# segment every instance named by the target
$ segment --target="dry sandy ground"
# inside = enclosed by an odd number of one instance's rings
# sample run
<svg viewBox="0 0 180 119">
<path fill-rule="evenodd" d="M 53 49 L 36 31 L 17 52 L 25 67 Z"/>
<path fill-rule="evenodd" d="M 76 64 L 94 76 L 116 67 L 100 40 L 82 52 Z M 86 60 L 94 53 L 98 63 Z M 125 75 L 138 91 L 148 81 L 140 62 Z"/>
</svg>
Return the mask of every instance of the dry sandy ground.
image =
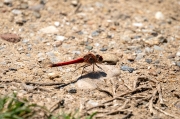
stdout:
<svg viewBox="0 0 180 119">
<path fill-rule="evenodd" d="M 39 1 L 33 0 L 0 0 L 0 35 L 0 92 L 2 96 L 13 92 L 17 92 L 18 96 L 27 98 L 30 102 L 34 102 L 40 105 L 44 105 L 49 109 L 54 105 L 58 105 L 60 101 L 60 107 L 54 111 L 54 113 L 65 112 L 74 112 L 79 109 L 79 115 L 83 116 L 97 112 L 96 117 L 103 118 L 127 118 L 138 119 L 142 118 L 155 119 L 168 119 L 180 117 L 180 45 L 180 0 L 78 0 L 44 0 Z M 95 72 L 92 72 L 92 67 L 87 67 L 81 76 L 82 69 L 72 72 L 82 64 L 51 68 L 47 66 L 50 63 L 65 61 L 81 57 L 89 52 L 102 55 L 104 59 L 103 63 L 98 65 L 104 70 L 95 67 Z"/>
</svg>

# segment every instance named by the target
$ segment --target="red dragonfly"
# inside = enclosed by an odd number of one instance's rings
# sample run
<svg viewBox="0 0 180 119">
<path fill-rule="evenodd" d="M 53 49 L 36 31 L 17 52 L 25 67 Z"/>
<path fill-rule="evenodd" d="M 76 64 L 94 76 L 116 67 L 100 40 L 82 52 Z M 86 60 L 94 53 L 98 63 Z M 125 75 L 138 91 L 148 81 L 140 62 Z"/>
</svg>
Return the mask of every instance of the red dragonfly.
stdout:
<svg viewBox="0 0 180 119">
<path fill-rule="evenodd" d="M 103 59 L 102 56 L 98 55 L 99 54 L 95 55 L 91 53 L 87 53 L 89 54 L 84 55 L 84 57 L 69 61 L 65 62 L 55 63 L 56 64 L 51 64 L 50 67 L 55 67 L 67 65 L 79 63 L 87 63 L 85 65 L 81 66 L 75 70 L 75 71 L 82 67 L 83 67 L 82 74 L 83 72 L 83 70 L 87 67 L 91 65 L 93 65 L 93 72 L 94 70 L 94 65 L 96 65 L 99 69 L 103 70 L 101 67 L 96 64 L 97 63 L 102 63 Z"/>
</svg>

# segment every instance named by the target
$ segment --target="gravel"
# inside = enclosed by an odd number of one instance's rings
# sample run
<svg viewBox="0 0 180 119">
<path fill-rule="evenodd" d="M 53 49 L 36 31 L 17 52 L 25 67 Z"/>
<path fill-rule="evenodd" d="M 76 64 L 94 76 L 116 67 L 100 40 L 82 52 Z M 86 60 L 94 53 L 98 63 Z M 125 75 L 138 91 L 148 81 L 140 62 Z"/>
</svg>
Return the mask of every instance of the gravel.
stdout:
<svg viewBox="0 0 180 119">
<path fill-rule="evenodd" d="M 173 93 L 179 92 L 180 78 L 180 35 L 179 14 L 180 8 L 177 1 L 163 0 L 136 1 L 130 0 L 126 1 L 114 0 L 97 1 L 93 0 L 82 1 L 78 0 L 42 0 L 38 1 L 34 0 L 29 1 L 25 0 L 3 0 L 0 4 L 0 12 L 1 16 L 0 23 L 0 79 L 0 89 L 1 95 L 9 94 L 15 91 L 19 95 L 23 98 L 26 97 L 33 103 L 41 104 L 44 106 L 52 105 L 52 102 L 58 102 L 62 100 L 64 112 L 70 112 L 79 108 L 80 113 L 93 106 L 95 106 L 120 95 L 127 93 L 127 95 L 122 96 L 106 105 L 98 107 L 86 113 L 102 111 L 95 116 L 104 116 L 102 118 L 152 118 L 160 118 L 167 119 L 172 118 L 166 114 L 176 115 L 180 117 L 177 109 L 179 104 L 172 106 L 172 104 L 176 104 L 178 97 Z M 69 61 L 77 58 L 81 58 L 89 52 L 103 56 L 103 62 L 97 64 L 100 68 L 95 65 L 94 70 L 92 65 L 83 69 L 84 62 L 70 65 L 50 68 L 48 64 Z M 31 85 L 21 85 L 25 82 L 33 82 L 42 84 L 57 83 L 62 83 L 66 85 L 39 86 Z M 154 111 L 150 112 L 151 107 L 147 104 L 152 104 L 152 107 L 161 109 L 160 100 L 167 105 L 166 110 L 158 110 L 155 115 Z M 143 87 L 150 87 L 147 92 L 143 90 L 132 93 L 128 93 L 134 90 L 136 86 Z M 124 104 L 127 112 L 120 113 L 116 113 L 118 107 L 122 107 Z M 142 76 L 149 80 L 136 81 Z M 156 102 L 151 103 L 152 100 L 146 97 L 152 97 Z M 59 108 L 55 111 L 59 112 L 63 108 Z M 152 94 L 157 91 L 156 97 Z M 160 90 L 156 85 L 161 85 Z"/>
</svg>

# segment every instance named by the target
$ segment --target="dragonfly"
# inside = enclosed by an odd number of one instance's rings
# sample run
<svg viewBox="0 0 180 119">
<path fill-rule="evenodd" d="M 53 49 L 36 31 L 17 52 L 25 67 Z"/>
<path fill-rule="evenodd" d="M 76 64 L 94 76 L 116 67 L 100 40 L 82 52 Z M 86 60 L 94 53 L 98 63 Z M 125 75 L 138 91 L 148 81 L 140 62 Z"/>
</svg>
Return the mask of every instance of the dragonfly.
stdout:
<svg viewBox="0 0 180 119">
<path fill-rule="evenodd" d="M 68 65 L 73 64 L 81 63 L 85 63 L 85 65 L 81 66 L 75 70 L 74 71 L 74 72 L 79 69 L 83 67 L 82 74 L 80 75 L 82 75 L 85 68 L 92 65 L 93 67 L 93 73 L 94 71 L 94 66 L 97 66 L 99 69 L 104 70 L 99 66 L 96 64 L 99 63 L 99 64 L 103 62 L 103 57 L 101 55 L 97 54 L 95 55 L 91 53 L 89 53 L 80 58 L 65 62 L 62 62 L 51 64 L 50 67 L 56 67 Z"/>
</svg>

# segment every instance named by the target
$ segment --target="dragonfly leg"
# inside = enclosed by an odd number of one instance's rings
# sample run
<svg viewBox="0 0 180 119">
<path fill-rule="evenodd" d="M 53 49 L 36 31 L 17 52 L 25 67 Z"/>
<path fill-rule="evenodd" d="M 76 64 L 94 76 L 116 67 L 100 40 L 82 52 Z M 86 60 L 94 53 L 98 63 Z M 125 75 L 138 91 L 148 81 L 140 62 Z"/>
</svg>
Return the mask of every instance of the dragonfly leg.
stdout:
<svg viewBox="0 0 180 119">
<path fill-rule="evenodd" d="M 86 64 L 80 67 L 84 67 L 83 68 L 81 75 L 82 77 L 83 72 L 86 67 L 90 66 L 90 64 Z"/>
<path fill-rule="evenodd" d="M 83 72 L 86 67 L 90 66 L 90 64 L 87 64 L 83 65 L 79 67 L 72 72 L 74 72 L 79 69 L 83 67 L 83 69 L 81 75 L 82 77 Z"/>
<path fill-rule="evenodd" d="M 95 63 L 96 66 L 103 71 L 104 71 L 102 68 Z"/>
<path fill-rule="evenodd" d="M 72 72 L 74 72 L 81 68 L 85 66 L 86 65 L 83 65 L 79 67 Z"/>
</svg>

